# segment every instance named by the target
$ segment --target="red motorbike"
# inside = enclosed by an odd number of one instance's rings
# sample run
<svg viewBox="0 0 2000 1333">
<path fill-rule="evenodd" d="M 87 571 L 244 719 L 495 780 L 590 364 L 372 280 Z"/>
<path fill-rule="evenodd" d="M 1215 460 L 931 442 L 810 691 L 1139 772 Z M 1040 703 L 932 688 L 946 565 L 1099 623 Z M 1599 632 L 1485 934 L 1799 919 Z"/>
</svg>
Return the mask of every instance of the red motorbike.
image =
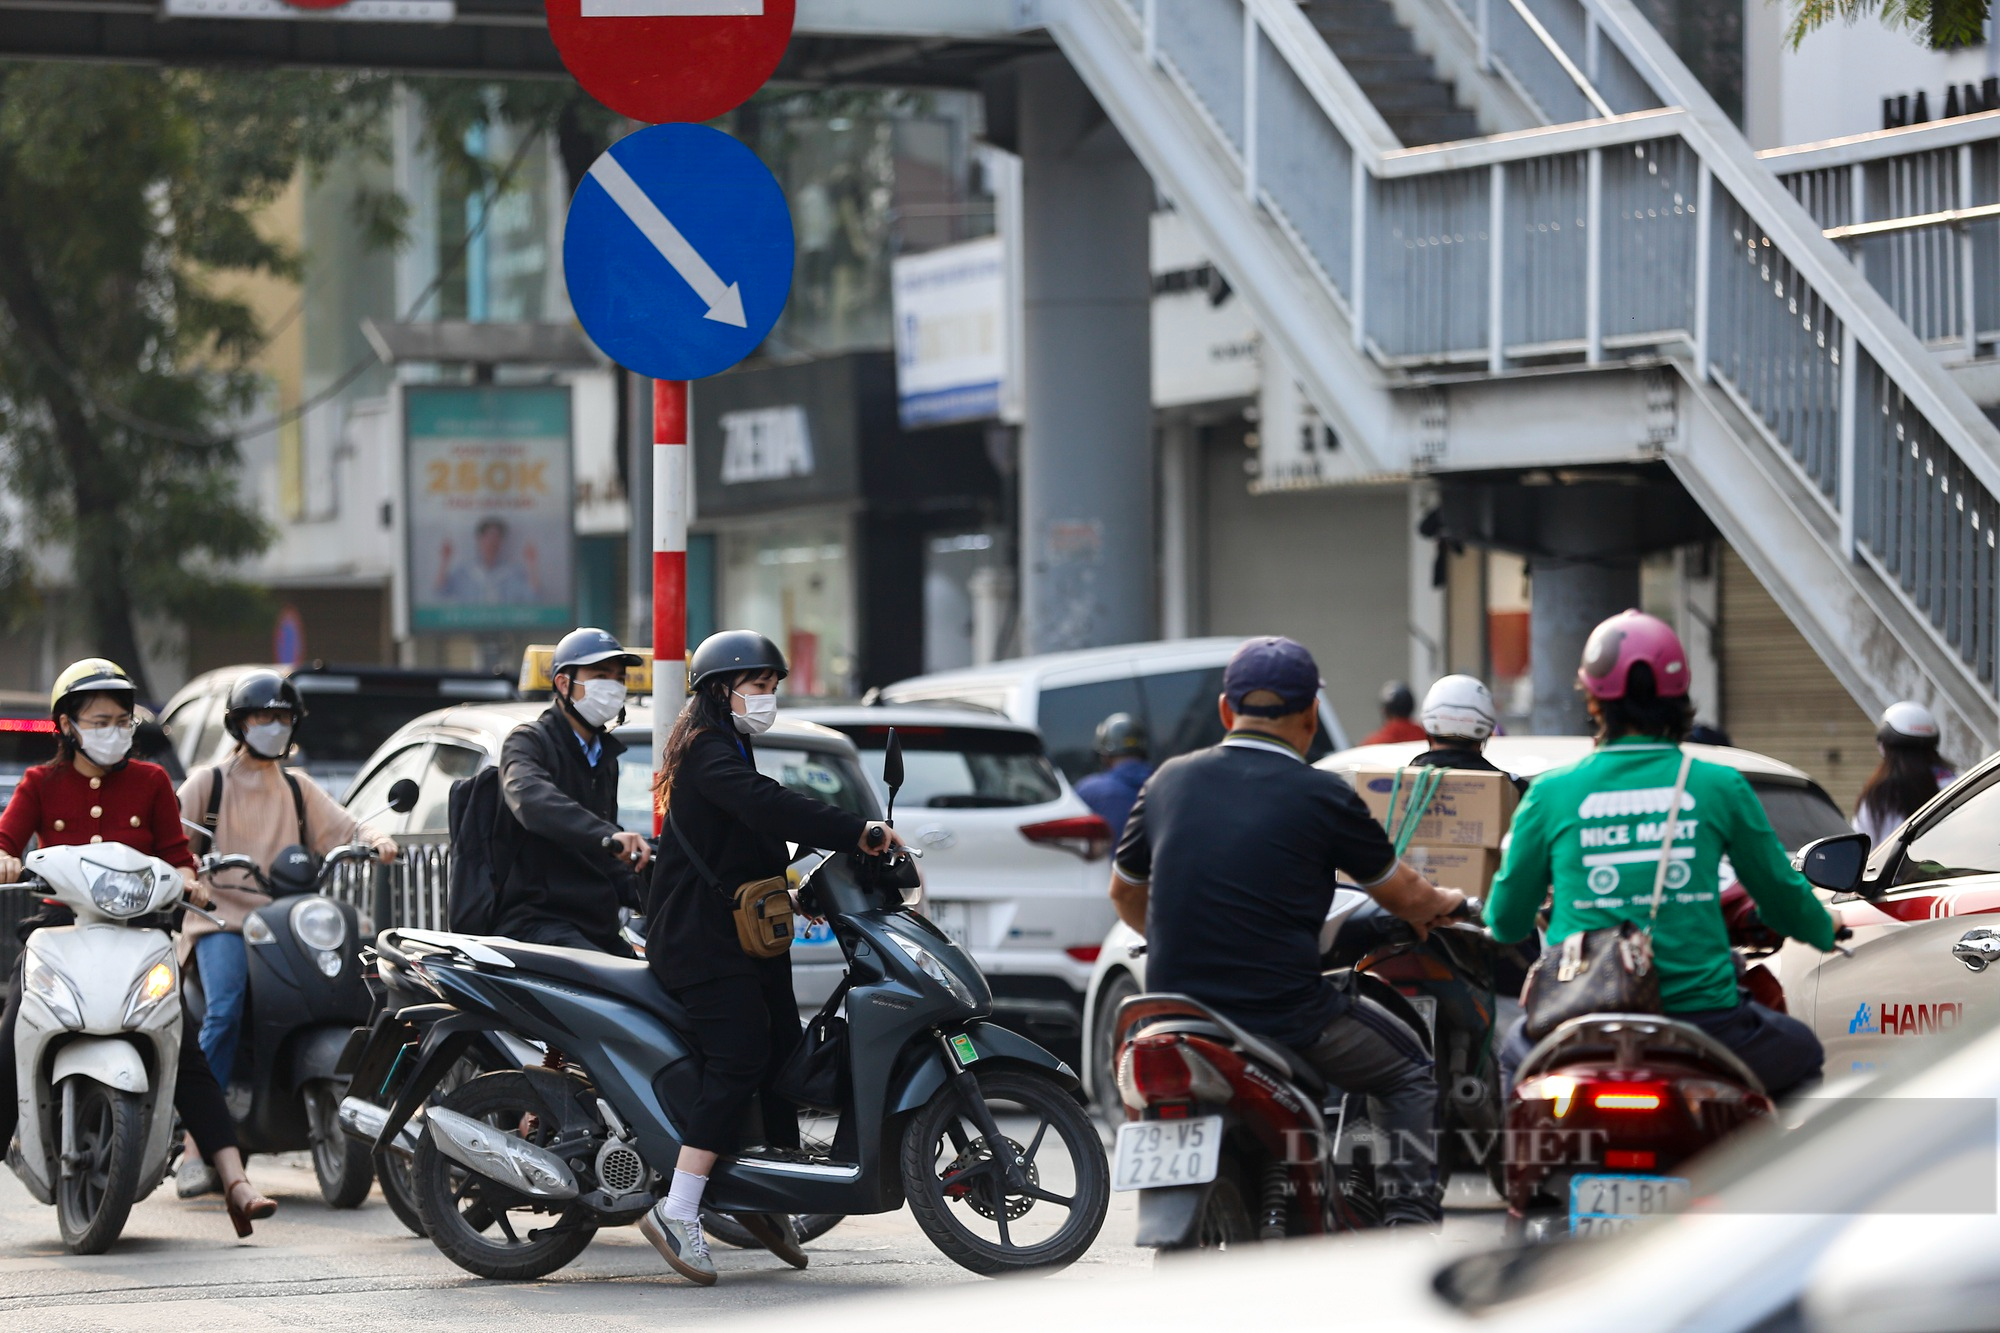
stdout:
<svg viewBox="0 0 2000 1333">
<path fill-rule="evenodd" d="M 1225 1248 L 1242 1242 L 1358 1230 L 1379 1225 L 1381 1216 L 1372 1163 L 1377 1146 L 1361 1112 L 1360 1098 L 1333 1087 L 1294 1051 L 1244 1029 L 1185 994 L 1147 993 L 1122 1003 L 1113 1021 L 1116 1080 L 1127 1115 L 1114 1151 L 1113 1189 L 1139 1191 L 1137 1245 L 1162 1249 Z M 1433 1024 L 1399 988 L 1372 970 L 1384 958 L 1402 956 L 1404 948 L 1388 941 L 1386 933 L 1367 926 L 1346 932 L 1355 939 L 1322 938 L 1330 962 L 1342 956 L 1359 957 L 1358 965 L 1328 972 L 1334 985 L 1379 1003 L 1429 1052 L 1433 1043 Z M 1454 926 L 1433 931 L 1488 938 L 1472 926 Z M 1345 918 L 1338 902 L 1328 935 L 1337 935 Z M 1491 1019 L 1482 1013 L 1477 1021 L 1482 1039 L 1491 1033 Z M 1467 920 L 1477 919 L 1475 900 L 1462 911 Z M 1442 1035 L 1449 1010 L 1436 1012 Z M 1365 893 L 1342 891 L 1365 904 Z"/>
</svg>

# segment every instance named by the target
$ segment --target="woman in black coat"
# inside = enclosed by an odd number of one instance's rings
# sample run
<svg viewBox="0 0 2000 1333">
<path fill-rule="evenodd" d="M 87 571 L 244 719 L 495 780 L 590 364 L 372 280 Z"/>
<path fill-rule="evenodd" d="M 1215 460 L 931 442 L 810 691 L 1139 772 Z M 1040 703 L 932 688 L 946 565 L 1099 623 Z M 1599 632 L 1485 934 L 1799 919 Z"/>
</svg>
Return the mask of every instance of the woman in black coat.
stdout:
<svg viewBox="0 0 2000 1333">
<path fill-rule="evenodd" d="M 881 851 L 900 841 L 888 827 L 787 788 L 757 771 L 751 741 L 775 721 L 777 685 L 789 671 L 775 643 L 751 631 L 725 631 L 704 640 L 689 662 L 691 695 L 668 738 L 657 794 L 668 815 L 653 876 L 647 927 L 647 963 L 660 983 L 690 1014 L 703 1067 L 700 1097 L 689 1114 L 670 1194 L 642 1220 L 641 1230 L 678 1273 L 706 1286 L 716 1281 L 699 1220 L 700 1197 L 717 1157 L 734 1151 L 739 1123 L 751 1097 L 791 1053 L 801 1034 L 788 952 L 772 958 L 752 958 L 739 944 L 730 897 L 742 883 L 783 875 L 790 859 L 787 841 L 815 849 Z M 768 1248 L 798 1268 L 807 1263 L 785 1216 L 749 1214 L 738 1219 Z M 765 1142 L 772 1147 L 798 1147 L 796 1108 L 765 1094 Z"/>
</svg>

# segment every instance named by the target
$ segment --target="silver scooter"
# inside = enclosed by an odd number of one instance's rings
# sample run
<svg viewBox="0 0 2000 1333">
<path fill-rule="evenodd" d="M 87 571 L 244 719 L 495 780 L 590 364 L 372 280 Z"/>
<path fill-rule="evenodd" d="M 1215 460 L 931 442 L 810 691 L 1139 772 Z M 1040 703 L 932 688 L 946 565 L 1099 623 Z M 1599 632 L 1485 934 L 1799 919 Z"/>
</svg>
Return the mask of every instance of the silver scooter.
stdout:
<svg viewBox="0 0 2000 1333">
<path fill-rule="evenodd" d="M 19 1125 L 7 1162 L 38 1202 L 55 1205 L 64 1246 L 73 1254 L 101 1254 L 117 1240 L 132 1206 L 161 1183 L 174 1137 L 172 1107 L 183 1035 L 179 975 L 170 930 L 183 890 L 182 874 L 171 865 L 123 844 L 99 843 L 40 849 L 25 858 L 25 877 L 17 887 L 57 902 L 75 913 L 75 925 L 41 928 L 29 937 L 22 956 L 22 998 L 15 1037 Z"/>
</svg>

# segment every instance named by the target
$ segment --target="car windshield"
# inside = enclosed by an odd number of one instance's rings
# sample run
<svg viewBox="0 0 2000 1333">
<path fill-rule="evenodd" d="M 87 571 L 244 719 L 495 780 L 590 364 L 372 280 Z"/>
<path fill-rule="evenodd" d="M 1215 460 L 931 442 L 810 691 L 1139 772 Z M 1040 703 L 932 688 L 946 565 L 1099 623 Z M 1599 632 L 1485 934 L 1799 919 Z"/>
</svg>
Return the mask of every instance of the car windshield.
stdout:
<svg viewBox="0 0 2000 1333">
<path fill-rule="evenodd" d="M 1034 734 L 1000 728 L 915 726 L 895 726 L 904 751 L 905 781 L 897 800 L 905 808 L 1007 808 L 1043 804 L 1057 799 L 1062 791 L 1054 769 Z M 842 727 L 861 751 L 863 769 L 886 797 L 879 780 L 889 726 Z"/>
<path fill-rule="evenodd" d="M 1797 786 L 1753 781 L 1752 786 L 1774 831 L 1785 848 L 1794 852 L 1812 841 L 1854 831 L 1828 796 L 1816 786 Z"/>
<path fill-rule="evenodd" d="M 841 809 L 873 820 L 880 814 L 854 762 L 842 754 L 799 747 L 759 746 L 754 752 L 758 771 L 792 790 L 825 801 Z M 623 828 L 651 834 L 653 822 L 651 758 L 648 740 L 643 735 L 634 740 L 620 760 L 619 817 Z"/>
</svg>

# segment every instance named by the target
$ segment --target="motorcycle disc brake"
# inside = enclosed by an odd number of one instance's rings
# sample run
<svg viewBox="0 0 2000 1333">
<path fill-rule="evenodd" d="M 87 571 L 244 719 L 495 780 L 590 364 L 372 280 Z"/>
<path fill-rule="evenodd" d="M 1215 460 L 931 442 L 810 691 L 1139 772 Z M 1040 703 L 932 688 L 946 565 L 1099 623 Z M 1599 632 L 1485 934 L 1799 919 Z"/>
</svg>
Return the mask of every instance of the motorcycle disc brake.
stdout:
<svg viewBox="0 0 2000 1333">
<path fill-rule="evenodd" d="M 946 1185 L 943 1191 L 946 1198 L 963 1201 L 977 1213 L 990 1220 L 995 1219 L 1001 1210 L 995 1206 L 995 1191 L 1004 1189 L 1004 1174 L 977 1170 L 981 1164 L 993 1161 L 993 1152 L 984 1137 L 974 1141 L 946 1167 L 943 1176 L 948 1180 L 962 1172 L 972 1173 Z M 1006 1219 L 1011 1222 L 1019 1219 L 1033 1208 L 1035 1199 L 1022 1195 L 1003 1195 Z M 1030 1187 L 1039 1187 L 1038 1173 L 1034 1162 L 1025 1162 L 1021 1168 Z M 1019 1158 L 1025 1155 L 1025 1147 L 1011 1139 L 1002 1139 L 1013 1156 Z"/>
</svg>

